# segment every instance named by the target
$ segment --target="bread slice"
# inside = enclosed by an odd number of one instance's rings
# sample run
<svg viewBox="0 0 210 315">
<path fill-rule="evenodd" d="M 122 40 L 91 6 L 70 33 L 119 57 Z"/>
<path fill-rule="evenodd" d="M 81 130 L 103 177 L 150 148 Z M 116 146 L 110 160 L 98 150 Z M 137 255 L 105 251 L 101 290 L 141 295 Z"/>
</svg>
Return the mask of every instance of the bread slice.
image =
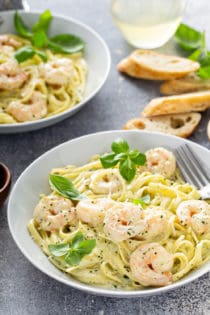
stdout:
<svg viewBox="0 0 210 315">
<path fill-rule="evenodd" d="M 201 118 L 201 113 L 185 113 L 183 114 L 170 115 L 151 117 L 152 118 L 141 117 L 130 120 L 126 123 L 123 129 L 130 130 L 135 130 L 144 129 L 144 130 L 160 132 L 177 136 L 185 138 L 189 137 L 193 132 L 199 123 Z"/>
<path fill-rule="evenodd" d="M 174 80 L 167 81 L 161 84 L 160 89 L 161 94 L 168 95 L 175 95 L 185 93 L 195 92 L 199 91 L 210 90 L 210 80 L 204 80 L 199 77 L 196 74 L 192 73 L 186 76 L 186 77 Z"/>
<path fill-rule="evenodd" d="M 142 113 L 142 115 L 146 117 L 150 116 L 154 116 L 172 114 L 180 113 L 204 111 L 208 108 L 210 107 L 210 91 L 202 91 L 204 92 L 189 93 L 180 95 L 163 97 L 155 98 L 151 100 L 149 104 L 145 107 Z"/>
<path fill-rule="evenodd" d="M 207 134 L 209 141 L 210 139 L 210 119 L 207 126 Z"/>
<path fill-rule="evenodd" d="M 153 80 L 169 80 L 174 79 L 181 78 L 185 76 L 189 73 L 196 71 L 199 67 L 199 63 L 192 61 L 188 59 L 176 56 L 172 56 L 159 53 L 154 51 L 146 50 L 135 50 L 131 55 L 124 59 L 118 64 L 117 69 L 133 77 L 146 79 Z"/>
</svg>

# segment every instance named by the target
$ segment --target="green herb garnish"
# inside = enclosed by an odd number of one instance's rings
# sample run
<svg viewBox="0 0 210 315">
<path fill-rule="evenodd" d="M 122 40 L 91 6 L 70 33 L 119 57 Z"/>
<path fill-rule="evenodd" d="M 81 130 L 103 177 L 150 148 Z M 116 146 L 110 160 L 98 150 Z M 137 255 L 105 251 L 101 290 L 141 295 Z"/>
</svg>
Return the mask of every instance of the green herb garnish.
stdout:
<svg viewBox="0 0 210 315">
<path fill-rule="evenodd" d="M 204 32 L 200 32 L 185 24 L 181 23 L 178 28 L 175 34 L 175 38 L 176 40 L 183 49 L 189 51 L 195 50 L 199 48 L 203 47 L 204 42 L 205 34 Z"/>
<path fill-rule="evenodd" d="M 31 31 L 29 29 L 24 23 L 22 19 L 18 13 L 17 11 L 14 16 L 14 25 L 16 30 L 21 37 L 26 38 L 30 40 L 31 39 L 33 35 Z"/>
<path fill-rule="evenodd" d="M 200 63 L 200 67 L 197 72 L 197 75 L 203 79 L 209 79 L 210 77 L 210 50 L 209 52 L 206 45 L 206 41 L 205 32 L 200 32 L 185 24 L 181 23 L 177 30 L 175 34 L 175 38 L 178 43 L 181 47 L 183 50 L 187 51 L 192 53 L 187 57 L 190 59 L 194 61 L 196 61 Z"/>
<path fill-rule="evenodd" d="M 48 38 L 44 31 L 37 31 L 39 32 L 35 32 L 32 38 L 32 42 L 33 46 L 37 47 L 38 48 L 44 48 L 48 46 Z"/>
<path fill-rule="evenodd" d="M 65 53 L 69 54 L 76 53 L 84 49 L 84 41 L 80 38 L 72 34 L 59 34 L 55 36 L 50 38 L 48 34 L 49 27 L 53 18 L 50 10 L 46 10 L 39 16 L 39 20 L 33 25 L 31 29 L 27 26 L 25 24 L 18 12 L 15 13 L 14 18 L 14 22 L 15 28 L 17 32 L 20 36 L 30 40 L 33 46 L 40 49 L 43 48 L 47 48 L 57 53 Z M 25 48 L 25 46 L 15 53 L 15 58 L 19 61 L 17 62 L 22 62 L 33 57 L 35 54 L 39 54 L 35 49 L 31 48 L 34 52 L 34 54 L 30 53 L 25 53 L 23 58 L 18 56 L 20 50 Z M 47 59 L 46 54 L 44 59 L 42 60 L 46 61 Z"/>
<path fill-rule="evenodd" d="M 47 57 L 45 53 L 41 51 L 39 51 L 30 46 L 25 46 L 16 51 L 14 55 L 16 59 L 19 63 L 23 62 L 31 58 L 35 55 L 37 55 L 41 57 L 43 61 L 47 61 Z"/>
<path fill-rule="evenodd" d="M 141 198 L 133 199 L 132 201 L 135 205 L 139 205 L 139 204 L 143 206 L 148 205 L 150 202 L 151 198 L 149 194 L 146 195 Z"/>
<path fill-rule="evenodd" d="M 39 18 L 38 22 L 35 23 L 32 28 L 33 32 L 36 32 L 43 31 L 47 32 L 51 22 L 53 18 L 53 17 L 50 10 L 48 9 L 44 11 L 39 17 Z"/>
<path fill-rule="evenodd" d="M 82 50 L 84 47 L 84 43 L 82 39 L 78 37 L 71 34 L 61 34 L 50 38 L 50 39 L 48 43 L 49 48 L 55 52 L 58 53 L 67 53 L 72 54 Z"/>
<path fill-rule="evenodd" d="M 82 258 L 86 255 L 90 254 L 96 245 L 96 240 L 94 239 L 89 240 L 85 239 L 82 233 L 78 232 L 74 237 L 71 242 L 67 243 L 55 244 L 48 245 L 48 248 L 52 255 L 56 257 L 60 257 L 64 256 L 66 263 L 72 266 L 77 265 L 79 264 Z"/>
<path fill-rule="evenodd" d="M 136 165 L 144 165 L 146 161 L 146 156 L 138 150 L 130 150 L 128 143 L 123 139 L 122 138 L 118 138 L 113 142 L 111 146 L 112 152 L 110 153 L 106 153 L 100 157 L 100 160 L 104 168 L 110 168 L 118 164 L 119 162 L 119 169 L 120 173 L 125 180 L 129 182 L 135 177 L 136 171 Z"/>
<path fill-rule="evenodd" d="M 69 199 L 74 200 L 80 200 L 84 198 L 84 196 L 80 194 L 80 193 L 74 186 L 72 182 L 68 179 L 62 176 L 54 174 L 51 174 L 49 179 L 49 183 L 52 189 L 56 191 L 59 194 Z"/>
</svg>

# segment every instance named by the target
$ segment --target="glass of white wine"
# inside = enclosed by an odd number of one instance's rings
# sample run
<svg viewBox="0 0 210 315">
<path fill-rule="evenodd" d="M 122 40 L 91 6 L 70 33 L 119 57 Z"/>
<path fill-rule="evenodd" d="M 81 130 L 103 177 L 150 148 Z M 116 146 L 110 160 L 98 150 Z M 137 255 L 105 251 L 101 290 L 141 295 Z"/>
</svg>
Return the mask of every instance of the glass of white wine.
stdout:
<svg viewBox="0 0 210 315">
<path fill-rule="evenodd" d="M 187 0 L 111 0 L 111 11 L 114 22 L 121 31 L 128 42 L 135 47 L 146 49 L 150 49 L 159 47 L 166 43 L 174 34 L 181 21 L 186 6 Z"/>
</svg>

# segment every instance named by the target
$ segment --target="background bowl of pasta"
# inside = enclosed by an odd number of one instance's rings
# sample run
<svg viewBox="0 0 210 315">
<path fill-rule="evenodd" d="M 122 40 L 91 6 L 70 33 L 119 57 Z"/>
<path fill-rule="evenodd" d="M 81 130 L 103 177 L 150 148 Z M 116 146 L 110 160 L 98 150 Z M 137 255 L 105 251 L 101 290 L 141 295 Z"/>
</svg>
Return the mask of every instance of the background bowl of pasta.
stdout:
<svg viewBox="0 0 210 315">
<path fill-rule="evenodd" d="M 71 18 L 55 15 L 48 10 L 44 12 L 29 12 L 19 11 L 18 13 L 13 11 L 5 12 L 1 12 L 0 39 L 1 60 L 0 61 L 0 91 L 0 133 L 9 133 L 24 132 L 38 129 L 49 126 L 71 116 L 81 109 L 100 89 L 106 80 L 110 69 L 110 55 L 108 47 L 102 38 L 93 30 L 89 27 Z M 26 54 L 31 57 L 25 61 Z M 47 24 L 47 31 L 46 24 L 42 23 L 43 18 Z M 8 37 L 1 37 L 5 35 Z"/>
<path fill-rule="evenodd" d="M 36 267 L 43 272 L 56 280 L 78 289 L 86 291 L 90 293 L 115 297 L 134 297 L 158 294 L 187 284 L 209 271 L 210 266 L 209 262 L 205 262 L 202 266 L 191 271 L 179 279 L 165 286 L 159 287 L 137 287 L 128 289 L 110 287 L 111 280 L 103 287 L 89 283 L 83 283 L 74 275 L 72 276 L 60 270 L 53 265 L 46 255 L 41 250 L 30 236 L 27 225 L 32 235 L 34 227 L 28 223 L 32 218 L 34 209 L 38 202 L 41 194 L 50 194 L 49 179 L 49 175 L 53 168 L 55 174 L 64 174 L 66 171 L 73 170 L 66 165 L 83 166 L 82 170 L 85 171 L 82 176 L 87 173 L 87 164 L 92 156 L 104 154 L 106 152 L 110 152 L 110 145 L 119 137 L 127 141 L 131 149 L 137 149 L 143 152 L 156 147 L 162 147 L 172 151 L 176 148 L 184 143 L 188 143 L 192 149 L 202 157 L 203 163 L 208 163 L 210 157 L 210 153 L 207 149 L 189 141 L 181 139 L 177 137 L 154 133 L 150 133 L 142 131 L 107 131 L 81 137 L 62 144 L 45 153 L 31 164 L 22 174 L 17 181 L 10 196 L 8 207 L 8 220 L 11 233 L 18 247 L 29 261 Z M 164 180 L 158 177 L 151 179 L 151 186 L 154 190 L 154 183 L 164 185 Z M 186 184 L 181 196 L 185 193 L 189 194 L 192 193 L 196 196 L 196 192 Z M 89 169 L 92 171 L 97 163 L 94 157 L 93 163 Z M 159 201 L 162 202 L 164 198 L 164 192 Z M 50 233 L 48 229 L 45 234 L 47 238 Z M 81 172 L 81 168 L 76 170 L 77 175 Z M 173 188 L 168 187 L 166 194 Z M 82 194 L 86 194 L 86 190 L 83 190 Z M 86 270 L 82 269 L 82 276 Z M 165 244 L 167 246 L 168 239 L 166 239 Z M 89 275 L 86 273 L 86 281 Z M 36 239 L 35 233 L 32 238 Z M 84 262 L 88 262 L 84 257 Z M 133 191 L 130 185 L 130 191 Z M 182 189 L 179 186 L 178 190 Z"/>
</svg>

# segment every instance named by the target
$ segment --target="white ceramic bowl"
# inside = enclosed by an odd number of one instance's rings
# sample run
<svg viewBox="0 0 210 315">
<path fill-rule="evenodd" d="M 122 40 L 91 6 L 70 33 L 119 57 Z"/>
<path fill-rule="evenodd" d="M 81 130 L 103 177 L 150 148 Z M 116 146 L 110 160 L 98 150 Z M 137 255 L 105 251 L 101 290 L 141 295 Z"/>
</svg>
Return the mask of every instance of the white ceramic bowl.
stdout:
<svg viewBox="0 0 210 315">
<path fill-rule="evenodd" d="M 81 165 L 85 163 L 95 154 L 101 154 L 110 151 L 110 144 L 118 137 L 122 137 L 127 140 L 131 148 L 137 148 L 144 152 L 146 150 L 154 147 L 161 146 L 168 148 L 172 150 L 187 141 L 192 148 L 202 159 L 204 163 L 208 164 L 210 157 L 210 152 L 203 147 L 191 142 L 176 137 L 155 133 L 150 133 L 142 131 L 109 131 L 89 135 L 78 138 L 65 143 L 58 146 L 44 154 L 32 163 L 22 174 L 17 181 L 13 189 L 9 200 L 8 209 L 8 218 L 10 230 L 15 241 L 22 252 L 32 264 L 49 276 L 59 281 L 75 288 L 96 294 L 109 296 L 122 297 L 133 297 L 158 294 L 181 286 L 188 283 L 204 274 L 210 270 L 210 262 L 204 265 L 198 269 L 189 273 L 187 276 L 173 284 L 165 287 L 132 291 L 114 290 L 104 289 L 84 284 L 72 278 L 59 270 L 52 265 L 44 254 L 31 238 L 27 230 L 26 225 L 33 215 L 33 210 L 39 199 L 40 193 L 49 193 L 48 177 L 51 169 L 69 164 Z"/>
<path fill-rule="evenodd" d="M 71 116 L 81 109 L 85 104 L 88 101 L 99 91 L 107 78 L 110 68 L 110 64 L 111 62 L 109 50 L 103 39 L 92 29 L 84 24 L 80 23 L 80 22 L 70 18 L 56 15 L 53 12 L 53 19 L 49 31 L 49 35 L 52 36 L 61 33 L 72 33 L 82 38 L 86 42 L 84 57 L 88 66 L 88 72 L 86 89 L 83 101 L 78 104 L 74 107 L 69 109 L 62 113 L 50 117 L 35 121 L 13 124 L 0 124 L 0 133 L 11 133 L 31 131 L 43 128 L 51 125 Z M 0 12 L 1 23 L 0 34 L 15 33 L 14 25 L 13 23 L 14 11 Z M 38 18 L 41 12 L 27 12 L 21 11 L 20 13 L 26 25 L 33 25 Z"/>
</svg>

